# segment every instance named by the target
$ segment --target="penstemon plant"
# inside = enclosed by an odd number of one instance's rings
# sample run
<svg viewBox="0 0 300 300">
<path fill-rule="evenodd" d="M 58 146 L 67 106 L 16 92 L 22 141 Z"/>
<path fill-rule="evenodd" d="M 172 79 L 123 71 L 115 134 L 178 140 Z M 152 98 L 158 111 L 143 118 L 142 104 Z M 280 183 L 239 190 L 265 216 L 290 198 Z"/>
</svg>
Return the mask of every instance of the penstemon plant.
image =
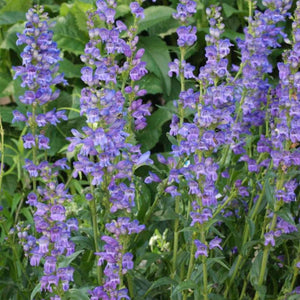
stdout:
<svg viewBox="0 0 300 300">
<path fill-rule="evenodd" d="M 22 87 L 27 88 L 23 96 L 19 100 L 29 108 L 26 116 L 15 110 L 13 122 L 25 122 L 29 131 L 22 136 L 24 149 L 31 149 L 31 159 L 26 159 L 24 165 L 30 179 L 32 190 L 28 195 L 26 203 L 35 208 L 33 214 L 35 235 L 27 234 L 30 226 L 17 225 L 19 240 L 23 247 L 25 255 L 29 257 L 31 266 L 38 266 L 43 263 L 43 272 L 40 282 L 41 291 L 46 291 L 53 295 L 49 298 L 57 300 L 62 298 L 63 293 L 69 289 L 69 282 L 73 280 L 73 273 L 74 269 L 68 266 L 62 267 L 58 264 L 66 256 L 73 255 L 76 245 L 70 240 L 71 232 L 77 229 L 77 221 L 74 217 L 66 220 L 66 214 L 67 202 L 71 201 L 72 197 L 67 191 L 64 184 L 57 181 L 58 170 L 67 168 L 66 159 L 57 160 L 52 163 L 48 161 L 47 149 L 50 149 L 49 138 L 44 135 L 49 125 L 55 125 L 62 120 L 67 120 L 64 111 L 47 110 L 47 104 L 57 98 L 60 90 L 54 90 L 55 85 L 60 83 L 67 84 L 62 74 L 58 74 L 59 62 L 60 58 L 56 43 L 52 39 L 53 33 L 49 28 L 50 24 L 47 16 L 42 7 L 37 6 L 26 13 L 27 22 L 23 34 L 18 35 L 17 45 L 27 44 L 21 54 L 23 65 L 15 68 L 15 77 L 22 76 Z"/>
<path fill-rule="evenodd" d="M 12 101 L 6 108 L 13 114 L 10 119 L 0 110 L 0 227 L 0 249 L 5 254 L 0 270 L 0 299 L 79 299 L 90 300 L 147 299 L 197 300 L 222 299 L 299 299 L 300 239 L 299 232 L 300 96 L 300 1 L 278 0 L 224 2 L 190 0 L 154 1 L 102 0 L 88 1 L 78 0 L 65 3 L 54 0 L 28 9 L 23 33 L 17 33 L 16 48 L 10 48 L 10 34 L 20 32 L 20 23 L 9 29 L 0 50 L 9 66 L 12 50 L 20 52 L 12 61 L 21 61 L 17 67 L 12 67 L 14 83 L 6 90 L 0 89 L 0 96 L 13 90 Z M 20 14 L 13 15 L 13 4 L 7 0 L 3 8 L 0 2 L 0 24 L 12 25 Z M 22 10 L 22 4 L 15 0 L 16 10 Z M 4 278 L 6 270 L 10 270 L 8 279 Z M 0 75 L 4 71 L 0 58 Z M 50 19 L 56 15 L 56 25 Z M 18 182 L 12 188 L 11 179 Z"/>
</svg>

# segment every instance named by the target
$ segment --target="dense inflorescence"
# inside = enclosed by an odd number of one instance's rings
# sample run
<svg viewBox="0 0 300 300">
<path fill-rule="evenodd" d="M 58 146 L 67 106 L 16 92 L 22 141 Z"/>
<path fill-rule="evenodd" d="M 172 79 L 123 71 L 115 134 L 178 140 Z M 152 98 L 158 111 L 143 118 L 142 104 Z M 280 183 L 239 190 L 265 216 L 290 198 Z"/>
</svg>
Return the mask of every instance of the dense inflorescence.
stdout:
<svg viewBox="0 0 300 300">
<path fill-rule="evenodd" d="M 140 48 L 139 34 L 153 36 L 162 31 L 165 24 L 158 24 L 151 14 L 153 6 L 143 0 L 131 1 L 119 8 L 116 0 L 96 0 L 96 8 L 87 12 L 88 41 L 80 58 L 84 65 L 81 69 L 81 79 L 85 86 L 81 89 L 79 118 L 85 125 L 75 124 L 68 139 L 68 156 L 74 164 L 69 172 L 66 158 L 55 160 L 48 152 L 53 142 L 49 138 L 51 128 L 68 119 L 64 110 L 48 109 L 60 95 L 57 85 L 67 85 L 64 75 L 59 73 L 60 52 L 55 44 L 47 15 L 39 5 L 28 11 L 24 33 L 18 35 L 17 45 L 25 45 L 21 54 L 22 66 L 14 67 L 15 79 L 20 76 L 25 93 L 19 98 L 23 111 L 13 111 L 13 121 L 25 124 L 20 144 L 25 150 L 24 169 L 29 178 L 25 179 L 27 204 L 33 215 L 34 226 L 22 221 L 16 225 L 19 242 L 32 267 L 40 267 L 40 288 L 44 299 L 58 300 L 84 294 L 92 300 L 110 300 L 161 297 L 177 297 L 181 291 L 183 300 L 192 298 L 208 300 L 223 294 L 224 299 L 243 299 L 251 296 L 255 300 L 274 296 L 280 286 L 282 299 L 300 293 L 296 285 L 300 267 L 299 228 L 299 201 L 297 194 L 299 187 L 300 131 L 300 0 L 296 5 L 294 16 L 290 13 L 295 5 L 289 0 L 263 0 L 255 10 L 256 1 L 247 1 L 249 16 L 244 19 L 245 10 L 238 11 L 227 3 L 223 5 L 224 11 L 245 24 L 241 40 L 229 39 L 230 34 L 225 28 L 221 7 L 186 0 L 172 1 L 173 8 L 158 5 L 156 12 L 165 7 L 161 17 L 173 18 L 168 32 L 156 37 L 158 47 L 170 42 L 177 46 L 166 48 L 170 61 L 168 70 L 158 69 L 180 92 L 163 93 L 159 102 L 174 101 L 163 107 L 157 106 L 158 114 L 165 111 L 164 122 L 170 121 L 170 129 L 163 125 L 152 135 L 166 131 L 169 141 L 163 149 L 170 152 L 158 153 L 155 166 L 150 158 L 150 150 L 144 153 L 137 140 L 145 141 L 148 116 L 153 128 L 159 120 L 150 115 L 151 103 L 145 101 L 147 91 L 140 87 L 158 76 L 148 73 L 145 60 L 155 61 L 145 43 L 146 50 Z M 67 263 L 80 257 L 86 266 L 81 288 L 76 281 L 70 291 L 70 283 L 81 276 Z M 195 51 L 200 44 L 197 40 L 205 32 L 204 60 L 198 69 L 191 63 L 196 61 Z M 72 198 L 82 202 L 80 225 L 75 218 L 69 218 Z M 3 177 L 8 173 L 0 162 L 0 190 Z M 278 278 L 269 273 L 280 270 L 289 276 Z M 1 159 L 4 151 L 3 127 L 1 122 Z M 62 7 L 62 11 L 73 10 L 78 3 Z M 160 151 L 162 138 L 152 151 Z M 74 255 L 76 241 L 82 248 Z M 72 240 L 71 235 L 80 228 L 78 236 Z M 152 22 L 151 30 L 141 31 Z M 168 289 L 161 289 L 161 285 L 170 285 Z M 240 0 L 236 7 L 246 5 Z M 281 61 L 275 65 L 274 56 Z M 268 295 L 272 286 L 276 291 Z M 71 176 L 66 180 L 65 172 Z M 204 18 L 199 20 L 200 12 Z"/>
<path fill-rule="evenodd" d="M 26 203 L 34 208 L 34 223 L 35 235 L 28 234 L 29 226 L 17 225 L 18 235 L 26 256 L 30 257 L 30 265 L 35 266 L 44 265 L 43 274 L 40 280 L 42 291 L 58 293 L 53 299 L 60 299 L 61 293 L 69 289 L 69 282 L 73 280 L 73 267 L 59 267 L 59 263 L 64 257 L 73 254 L 75 250 L 75 244 L 70 240 L 71 232 L 78 229 L 77 219 L 72 218 L 67 220 L 66 211 L 66 204 L 72 200 L 72 196 L 68 193 L 64 184 L 57 181 L 59 171 L 68 168 L 66 159 L 61 159 L 51 163 L 46 160 L 40 161 L 39 151 L 43 151 L 47 160 L 47 149 L 50 149 L 49 138 L 45 136 L 47 128 L 58 123 L 62 120 L 67 120 L 66 112 L 53 110 L 47 112 L 47 104 L 59 97 L 59 90 L 53 88 L 58 84 L 67 84 L 63 75 L 58 73 L 60 57 L 60 52 L 53 40 L 53 33 L 49 28 L 49 20 L 42 7 L 35 7 L 34 9 L 30 9 L 26 15 L 27 21 L 24 32 L 18 35 L 17 45 L 26 45 L 21 55 L 22 61 L 22 66 L 14 67 L 16 79 L 19 75 L 22 79 L 21 87 L 27 88 L 23 96 L 20 96 L 19 100 L 29 108 L 26 116 L 15 110 L 13 122 L 25 122 L 28 130 L 23 136 L 23 144 L 25 149 L 31 149 L 32 159 L 26 159 L 24 166 L 31 180 L 33 191 L 28 194 Z"/>
<path fill-rule="evenodd" d="M 129 29 L 122 21 L 114 19 L 116 5 L 115 1 L 106 1 L 98 0 L 97 5 L 97 10 L 89 14 L 88 26 L 90 39 L 81 58 L 86 65 L 81 71 L 82 75 L 81 79 L 89 86 L 81 91 L 81 114 L 86 117 L 87 126 L 83 127 L 81 133 L 76 130 L 72 130 L 74 137 L 70 139 L 69 151 L 73 151 L 77 147 L 79 152 L 77 156 L 78 161 L 74 163 L 74 178 L 80 173 L 87 177 L 91 186 L 85 198 L 92 202 L 92 214 L 95 213 L 95 206 L 100 207 L 106 230 L 99 233 L 104 244 L 103 251 L 99 251 L 98 240 L 95 236 L 96 254 L 99 258 L 98 266 L 104 265 L 104 284 L 90 291 L 91 299 L 119 299 L 128 295 L 123 283 L 123 277 L 133 266 L 133 255 L 126 250 L 131 234 L 138 233 L 144 229 L 144 225 L 139 225 L 137 220 L 130 221 L 130 217 L 135 206 L 136 190 L 134 180 L 134 172 L 140 165 L 151 163 L 149 153 L 141 154 L 140 147 L 133 144 L 134 138 L 134 130 L 143 129 L 146 125 L 145 116 L 149 115 L 150 104 L 143 104 L 141 97 L 147 92 L 139 88 L 136 82 L 146 74 L 145 63 L 141 59 L 144 53 L 144 49 L 137 50 L 136 20 L 143 18 L 143 9 L 138 2 L 132 2 L 130 6 L 135 22 Z M 104 21 L 106 27 L 98 28 L 94 25 L 97 17 Z M 120 65 L 116 59 L 117 54 L 124 56 L 124 62 Z M 126 30 L 129 38 L 123 40 L 120 36 Z M 100 190 L 101 199 L 96 196 L 97 190 Z M 124 215 L 124 217 L 114 217 L 114 213 Z M 96 232 L 98 225 L 95 221 L 93 225 Z"/>
</svg>

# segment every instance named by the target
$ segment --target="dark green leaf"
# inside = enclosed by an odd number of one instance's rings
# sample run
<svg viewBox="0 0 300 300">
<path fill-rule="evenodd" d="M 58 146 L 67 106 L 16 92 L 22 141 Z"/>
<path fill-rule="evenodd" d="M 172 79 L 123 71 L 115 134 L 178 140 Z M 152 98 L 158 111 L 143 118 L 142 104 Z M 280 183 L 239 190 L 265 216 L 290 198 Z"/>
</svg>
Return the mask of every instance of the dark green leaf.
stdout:
<svg viewBox="0 0 300 300">
<path fill-rule="evenodd" d="M 20 21 L 24 21 L 26 20 L 24 12 L 16 11 L 6 11 L 8 12 L 0 13 L 0 25 L 7 25 L 14 24 Z"/>
<path fill-rule="evenodd" d="M 23 32 L 24 28 L 24 25 L 18 23 L 16 24 L 9 28 L 6 34 L 5 38 L 0 46 L 0 48 L 7 49 L 11 49 L 18 53 L 22 52 L 21 51 L 21 47 L 16 46 L 17 36 L 16 34 L 20 32 Z"/>
<path fill-rule="evenodd" d="M 87 16 L 86 12 L 92 9 L 93 7 L 92 3 L 84 3 L 80 1 L 76 0 L 75 1 L 75 2 L 71 4 L 69 4 L 63 3 L 60 8 L 60 15 L 62 16 L 66 16 L 71 13 L 73 16 L 76 22 L 77 28 L 83 32 L 87 32 L 87 27 L 86 23 L 88 19 L 87 20 Z"/>
<path fill-rule="evenodd" d="M 119 6 L 118 4 L 116 11 L 116 15 L 115 17 L 117 18 L 122 17 L 129 13 L 130 11 L 129 5 L 124 4 L 120 4 Z"/>
<path fill-rule="evenodd" d="M 65 77 L 70 78 L 80 78 L 81 76 L 81 71 L 82 65 L 73 64 L 73 63 L 65 58 L 60 62 L 60 72 L 64 73 Z"/>
<path fill-rule="evenodd" d="M 171 119 L 172 115 L 171 112 L 165 110 L 165 109 L 160 108 L 152 114 L 147 120 L 147 126 L 142 132 L 138 133 L 137 139 L 142 146 L 142 152 L 147 151 L 153 148 L 159 140 L 162 131 L 162 127 L 165 122 Z M 168 105 L 169 106 L 173 104 L 172 103 L 166 105 Z"/>
<path fill-rule="evenodd" d="M 41 287 L 41 283 L 38 283 L 33 290 L 31 294 L 30 299 L 33 300 L 37 293 L 40 292 Z"/>
<path fill-rule="evenodd" d="M 144 30 L 147 30 L 152 27 L 159 24 L 165 23 L 172 19 L 172 13 L 176 12 L 177 11 L 172 8 L 167 6 L 150 6 L 144 10 L 145 18 L 140 20 L 138 24 L 138 32 L 140 32 Z"/>
<path fill-rule="evenodd" d="M 73 300 L 89 300 L 88 291 L 92 288 L 82 288 L 80 289 L 70 289 L 67 294 L 68 295 L 68 299 Z"/>
<path fill-rule="evenodd" d="M 5 107 L 1 107 L 0 114 L 2 121 L 3 122 L 5 122 L 10 123 L 12 120 L 13 116 L 12 114 L 13 108 L 8 106 L 3 106 Z"/>
<path fill-rule="evenodd" d="M 31 9 L 32 5 L 32 0 L 6 0 L 6 4 L 2 9 L 0 13 L 1 15 L 1 13 L 10 11 L 11 12 L 27 12 L 30 7 Z"/>
<path fill-rule="evenodd" d="M 281 209 L 277 212 L 277 215 L 287 222 L 295 226 L 296 225 L 293 217 L 290 211 L 287 207 L 285 207 Z"/>
<path fill-rule="evenodd" d="M 73 260 L 75 260 L 83 251 L 84 250 L 81 250 L 77 251 L 70 255 L 66 257 L 65 258 L 62 262 L 59 263 L 59 268 L 63 268 L 69 266 Z"/>
<path fill-rule="evenodd" d="M 235 8 L 231 6 L 226 3 L 222 3 L 223 11 L 225 15 L 227 18 L 231 16 L 231 15 L 239 12 L 240 11 Z"/>
<path fill-rule="evenodd" d="M 159 215 L 160 211 L 156 213 L 152 220 L 158 221 L 175 220 L 179 218 L 178 214 L 176 214 L 173 208 L 169 207 L 164 212 L 162 215 Z"/>
<path fill-rule="evenodd" d="M 156 94 L 163 93 L 163 88 L 161 82 L 161 81 L 157 76 L 152 73 L 148 74 L 147 74 L 139 81 L 139 85 L 141 89 L 146 89 L 149 94 Z"/>
<path fill-rule="evenodd" d="M 172 296 L 174 296 L 179 293 L 185 290 L 187 290 L 192 289 L 192 290 L 197 288 L 198 286 L 195 282 L 191 280 L 187 280 L 187 281 L 182 282 L 178 285 L 176 287 L 172 293 L 171 297 Z"/>
<path fill-rule="evenodd" d="M 75 22 L 74 17 L 70 13 L 65 17 L 58 17 L 56 25 L 54 29 L 55 35 L 54 33 L 54 38 L 57 42 L 59 48 L 71 52 L 75 54 L 82 54 L 84 51 L 85 45 L 88 41 L 88 37 L 81 32 Z"/>
<path fill-rule="evenodd" d="M 167 46 L 164 41 L 157 37 L 141 37 L 139 41 L 138 48 L 144 48 L 145 52 L 142 58 L 147 64 L 146 68 L 151 72 L 152 72 L 162 81 L 163 87 L 167 94 L 170 94 L 171 86 L 171 81 L 168 75 L 168 65 L 171 60 Z"/>
<path fill-rule="evenodd" d="M 258 282 L 259 277 L 261 269 L 263 255 L 263 251 L 261 250 L 258 251 L 260 252 L 256 252 L 256 255 L 253 263 L 252 264 L 250 271 L 250 280 L 252 284 L 252 285 L 256 285 Z"/>
<path fill-rule="evenodd" d="M 164 285 L 176 285 L 177 283 L 177 282 L 169 277 L 162 277 L 155 281 L 147 291 L 146 294 L 146 296 L 149 292 L 158 287 L 160 287 Z"/>
<path fill-rule="evenodd" d="M 72 241 L 81 249 L 81 248 L 83 249 L 94 250 L 94 245 L 93 241 L 90 237 L 84 236 L 74 236 L 76 237 L 72 237 Z"/>
<path fill-rule="evenodd" d="M 222 261 L 221 258 L 216 257 L 214 258 L 208 258 L 207 260 L 207 264 L 209 264 L 207 265 L 216 263 L 222 266 L 229 271 L 231 269 L 225 264 L 226 263 Z"/>
</svg>

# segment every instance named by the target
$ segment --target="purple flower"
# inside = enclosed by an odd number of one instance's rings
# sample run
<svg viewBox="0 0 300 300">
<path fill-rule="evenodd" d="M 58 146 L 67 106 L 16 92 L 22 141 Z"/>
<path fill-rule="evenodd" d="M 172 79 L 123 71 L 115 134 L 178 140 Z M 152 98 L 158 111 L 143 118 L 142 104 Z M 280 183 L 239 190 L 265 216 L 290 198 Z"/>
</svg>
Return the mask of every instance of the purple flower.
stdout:
<svg viewBox="0 0 300 300">
<path fill-rule="evenodd" d="M 177 29 L 178 38 L 177 43 L 179 47 L 190 46 L 194 44 L 196 42 L 197 38 L 196 34 L 197 30 L 196 27 L 188 26 L 189 27 L 182 26 Z"/>
<path fill-rule="evenodd" d="M 266 246 L 270 244 L 270 245 L 274 247 L 275 245 L 274 233 L 275 232 L 271 231 L 267 233 L 266 232 L 264 236 L 265 240 L 264 245 Z"/>
<path fill-rule="evenodd" d="M 200 255 L 202 256 L 206 256 L 206 257 L 208 256 L 207 247 L 207 246 L 198 240 L 196 240 L 198 239 L 194 240 L 194 242 L 196 246 L 197 250 L 196 248 L 195 256 L 196 260 Z"/>
<path fill-rule="evenodd" d="M 209 242 L 209 249 L 212 249 L 217 247 L 218 248 L 221 250 L 223 250 L 223 249 L 220 245 L 220 244 L 222 241 L 222 239 L 217 237 L 214 238 L 214 239 Z"/>
</svg>

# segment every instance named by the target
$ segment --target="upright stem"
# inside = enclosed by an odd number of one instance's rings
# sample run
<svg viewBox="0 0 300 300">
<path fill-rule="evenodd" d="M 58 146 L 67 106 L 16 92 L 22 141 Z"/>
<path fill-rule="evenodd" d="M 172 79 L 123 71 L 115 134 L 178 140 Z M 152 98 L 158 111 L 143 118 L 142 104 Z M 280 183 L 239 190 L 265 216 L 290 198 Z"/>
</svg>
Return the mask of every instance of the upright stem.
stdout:
<svg viewBox="0 0 300 300">
<path fill-rule="evenodd" d="M 239 270 L 241 266 L 244 259 L 243 255 L 239 254 L 238 257 L 238 259 L 236 263 L 232 274 L 229 282 L 224 293 L 224 295 L 226 298 L 228 294 L 231 286 L 232 285 Z M 260 195 L 256 203 L 254 209 L 250 215 L 250 220 L 254 220 L 256 218 L 258 211 L 259 208 L 262 202 L 265 191 L 267 178 L 264 182 L 262 190 Z M 249 229 L 249 223 L 246 223 L 243 235 L 243 240 L 242 245 L 243 245 L 248 241 Z"/>
<path fill-rule="evenodd" d="M 93 191 L 93 187 L 94 186 L 90 185 L 93 198 L 89 203 L 92 217 L 93 235 L 94 239 L 94 243 L 96 252 L 99 252 L 98 238 L 99 238 L 98 226 L 97 217 L 97 213 L 96 202 Z M 97 265 L 97 275 L 98 285 L 102 285 L 102 267 Z"/>
<path fill-rule="evenodd" d="M 208 300 L 208 280 L 207 267 L 206 260 L 207 262 L 207 257 L 203 255 L 202 257 L 203 275 L 203 294 L 204 300 Z M 205 227 L 202 223 L 201 225 L 201 241 L 204 245 L 206 241 L 205 234 Z"/>
<path fill-rule="evenodd" d="M 183 105 L 179 100 L 178 107 L 179 121 L 180 127 L 182 126 L 184 118 L 184 110 Z M 185 91 L 185 80 L 183 70 L 181 73 L 180 71 L 180 76 L 181 92 Z M 181 66 L 184 60 L 185 54 L 185 49 L 184 47 L 180 47 L 180 64 Z"/>
<path fill-rule="evenodd" d="M 1 194 L 2 182 L 4 166 L 4 128 L 3 130 L 1 115 L 0 117 L 0 150 L 1 154 L 0 169 L 0 192 Z"/>
<path fill-rule="evenodd" d="M 179 224 L 179 220 L 180 219 L 176 218 L 174 226 L 174 236 L 173 253 L 172 265 L 172 269 L 173 275 L 172 273 L 172 278 L 174 278 L 176 274 L 176 263 L 177 259 L 178 243 L 179 232 L 178 231 Z M 175 201 L 175 213 L 178 214 L 179 212 L 179 205 L 180 197 L 178 196 L 176 196 Z"/>
</svg>

